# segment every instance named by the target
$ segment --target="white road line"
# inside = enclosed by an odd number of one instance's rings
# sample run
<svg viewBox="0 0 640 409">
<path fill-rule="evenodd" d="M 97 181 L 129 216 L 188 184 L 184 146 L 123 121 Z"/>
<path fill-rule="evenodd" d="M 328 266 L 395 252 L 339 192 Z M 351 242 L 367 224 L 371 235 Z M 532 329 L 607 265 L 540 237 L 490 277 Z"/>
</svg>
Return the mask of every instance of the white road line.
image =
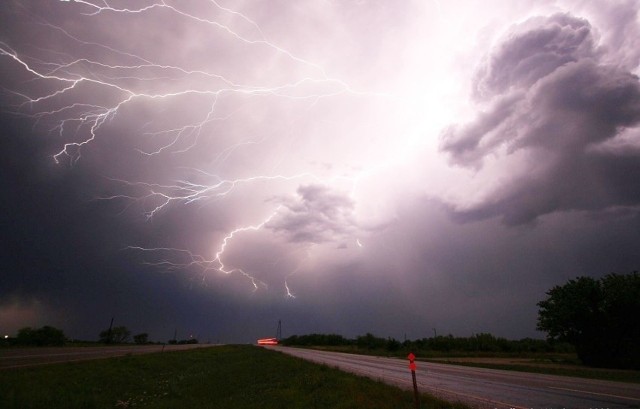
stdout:
<svg viewBox="0 0 640 409">
<path fill-rule="evenodd" d="M 636 401 L 640 401 L 640 399 L 626 396 L 623 396 L 610 394 L 594 392 L 582 390 L 571 389 L 567 388 L 555 387 L 548 386 L 549 389 L 563 390 L 566 391 L 582 393 L 587 394 L 603 396 L 624 399 Z"/>
</svg>

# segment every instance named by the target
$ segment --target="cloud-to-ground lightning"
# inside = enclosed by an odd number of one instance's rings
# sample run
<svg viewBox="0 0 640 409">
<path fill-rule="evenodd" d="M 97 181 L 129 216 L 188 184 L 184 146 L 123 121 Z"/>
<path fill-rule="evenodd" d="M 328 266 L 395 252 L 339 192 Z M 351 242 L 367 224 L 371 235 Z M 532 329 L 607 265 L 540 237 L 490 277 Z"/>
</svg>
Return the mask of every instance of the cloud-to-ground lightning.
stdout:
<svg viewBox="0 0 640 409">
<path fill-rule="evenodd" d="M 126 249 L 150 253 L 157 255 L 157 261 L 149 261 L 144 264 L 162 267 L 169 270 L 185 269 L 196 267 L 204 273 L 211 271 L 217 271 L 227 275 L 235 273 L 238 273 L 250 280 L 255 291 L 261 287 L 268 288 L 266 283 L 256 278 L 241 268 L 230 268 L 225 265 L 223 261 L 224 252 L 231 241 L 235 236 L 248 231 L 255 231 L 259 230 L 274 217 L 277 212 L 277 208 L 274 213 L 258 224 L 239 227 L 229 232 L 223 239 L 213 258 L 209 259 L 201 255 L 195 254 L 186 249 L 170 248 L 147 248 L 136 246 L 130 246 Z M 181 256 L 186 261 L 180 261 Z M 203 280 L 207 277 L 203 273 Z"/>
</svg>

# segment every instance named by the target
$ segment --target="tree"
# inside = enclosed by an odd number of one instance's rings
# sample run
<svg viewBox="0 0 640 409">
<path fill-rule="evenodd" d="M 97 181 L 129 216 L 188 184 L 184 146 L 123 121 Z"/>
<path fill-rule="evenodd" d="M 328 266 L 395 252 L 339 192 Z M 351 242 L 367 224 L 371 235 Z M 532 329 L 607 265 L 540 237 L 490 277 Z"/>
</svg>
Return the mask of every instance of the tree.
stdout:
<svg viewBox="0 0 640 409">
<path fill-rule="evenodd" d="M 389 337 L 386 342 L 386 349 L 387 351 L 392 352 L 399 350 L 401 346 L 400 342 L 394 338 Z"/>
<path fill-rule="evenodd" d="M 147 344 L 148 342 L 148 334 L 146 333 L 139 333 L 141 334 L 134 335 L 133 339 L 136 344 Z"/>
<path fill-rule="evenodd" d="M 124 343 L 128 340 L 131 333 L 125 326 L 118 326 L 103 331 L 99 333 L 100 341 L 107 344 L 114 343 Z"/>
<path fill-rule="evenodd" d="M 16 338 L 16 343 L 19 345 L 34 345 L 35 343 L 35 330 L 34 330 L 30 327 L 24 327 L 19 330 L 17 335 Z"/>
<path fill-rule="evenodd" d="M 33 329 L 30 327 L 25 327 L 19 330 L 16 339 L 16 344 L 21 345 L 44 346 L 60 346 L 64 345 L 66 338 L 62 330 L 49 326 L 44 326 L 38 329 Z"/>
<path fill-rule="evenodd" d="M 356 345 L 360 348 L 366 348 L 371 350 L 376 349 L 381 349 L 385 347 L 387 342 L 384 338 L 377 337 L 370 333 L 367 333 L 363 336 L 358 336 L 356 339 Z"/>
<path fill-rule="evenodd" d="M 539 309 L 537 329 L 547 332 L 549 340 L 567 342 L 574 345 L 580 358 L 586 365 L 623 368 L 640 368 L 640 337 L 640 274 L 633 272 L 626 275 L 610 274 L 598 280 L 588 277 L 578 277 L 561 286 L 556 286 L 547 292 L 548 298 L 538 303 Z"/>
</svg>

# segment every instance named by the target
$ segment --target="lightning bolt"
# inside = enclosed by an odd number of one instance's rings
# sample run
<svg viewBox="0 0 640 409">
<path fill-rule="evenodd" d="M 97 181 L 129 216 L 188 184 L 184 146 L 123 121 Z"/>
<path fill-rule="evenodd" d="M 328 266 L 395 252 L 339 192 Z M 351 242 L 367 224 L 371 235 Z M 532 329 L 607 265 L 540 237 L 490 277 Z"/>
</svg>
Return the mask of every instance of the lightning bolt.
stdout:
<svg viewBox="0 0 640 409">
<path fill-rule="evenodd" d="M 238 268 L 230 269 L 226 268 L 222 260 L 224 252 L 229 243 L 237 234 L 248 231 L 255 231 L 259 230 L 271 220 L 277 213 L 279 209 L 275 209 L 277 210 L 257 225 L 253 225 L 240 227 L 233 230 L 226 236 L 225 236 L 219 249 L 216 253 L 214 260 L 219 264 L 218 270 L 226 274 L 230 274 L 234 272 L 238 272 L 251 280 L 255 290 L 258 289 L 257 281 L 267 287 L 264 283 L 257 280 L 252 276 L 243 270 Z"/>
<path fill-rule="evenodd" d="M 35 119 L 51 118 L 61 114 L 78 113 L 60 120 L 51 130 L 62 134 L 68 124 L 75 123 L 77 128 L 88 128 L 88 136 L 80 142 L 67 143 L 53 157 L 57 163 L 62 156 L 67 156 L 74 162 L 81 157 L 81 148 L 95 139 L 100 128 L 124 106 L 138 100 L 159 100 L 188 95 L 209 96 L 212 100 L 208 113 L 202 121 L 174 129 L 164 130 L 156 133 L 174 134 L 174 140 L 152 152 L 142 152 L 150 155 L 157 154 L 172 147 L 187 134 L 196 134 L 196 140 L 203 127 L 215 119 L 214 114 L 217 101 L 221 97 L 232 94 L 255 96 L 269 95 L 293 99 L 307 99 L 314 100 L 347 93 L 364 95 L 368 93 L 355 91 L 341 80 L 329 77 L 322 68 L 279 47 L 263 38 L 252 40 L 242 36 L 227 26 L 212 20 L 204 19 L 182 11 L 162 1 L 139 9 L 115 8 L 104 2 L 103 6 L 80 0 L 75 2 L 95 9 L 90 16 L 108 12 L 119 13 L 145 13 L 157 8 L 167 9 L 183 17 L 221 29 L 240 41 L 254 46 L 265 46 L 321 73 L 320 78 L 306 77 L 294 82 L 273 86 L 250 85 L 238 84 L 218 74 L 200 70 L 192 70 L 177 66 L 158 64 L 139 56 L 102 45 L 99 47 L 117 55 L 133 58 L 144 63 L 135 65 L 114 65 L 85 58 L 75 59 L 65 63 L 45 62 L 40 69 L 35 68 L 4 42 L 0 42 L 0 56 L 10 57 L 27 71 L 38 78 L 62 83 L 60 88 L 51 93 L 36 97 L 19 94 L 25 100 L 19 107 L 33 107 L 62 97 L 86 84 L 93 85 L 120 93 L 122 97 L 111 105 L 99 105 L 76 103 L 48 111 L 44 110 L 32 115 Z M 193 88 L 170 92 L 158 93 L 142 92 L 116 83 L 115 81 L 130 78 L 140 81 L 157 81 L 165 78 L 151 75 L 154 71 L 175 72 L 188 76 L 205 77 L 221 81 L 226 86 L 212 89 L 204 88 Z M 49 23 L 40 23 L 50 28 L 59 31 L 66 37 L 85 46 L 98 45 L 80 40 L 61 28 Z M 319 83 L 324 87 L 321 92 L 296 94 L 295 90 Z M 111 74 L 119 71 L 139 73 L 128 77 Z M 257 28 L 256 23 L 240 13 L 234 12 Z M 105 71 L 104 75 L 97 75 L 93 71 L 96 67 Z M 229 9 L 221 7 L 213 0 L 214 6 L 229 13 Z M 183 152 L 196 145 L 195 141 L 188 149 L 176 151 Z M 81 74 L 83 70 L 88 71 L 90 75 Z"/>
<path fill-rule="evenodd" d="M 147 219 L 153 218 L 156 214 L 169 206 L 172 202 L 188 204 L 200 201 L 219 199 L 227 195 L 239 185 L 262 181 L 287 181 L 308 178 L 318 180 L 318 177 L 307 173 L 302 173 L 297 175 L 287 176 L 282 175 L 264 176 L 255 176 L 241 179 L 229 180 L 219 180 L 212 184 L 206 185 L 194 183 L 187 180 L 182 180 L 172 185 L 166 185 L 141 182 L 133 182 L 117 179 L 109 179 L 115 182 L 143 191 L 143 193 L 130 195 L 122 194 L 100 197 L 95 200 L 109 200 L 123 199 L 143 203 L 151 201 L 159 202 L 152 205 L 150 209 L 145 211 Z M 276 214 L 269 216 L 270 220 Z M 207 174 L 204 171 L 198 171 Z M 261 223 L 261 227 L 265 224 Z"/>
<path fill-rule="evenodd" d="M 305 252 L 305 256 L 298 264 L 295 269 L 288 273 L 284 279 L 285 297 L 291 299 L 295 299 L 296 297 L 291 290 L 288 284 L 288 279 L 293 276 L 297 274 L 302 268 L 306 262 L 310 259 L 311 255 L 311 251 L 313 244 L 307 248 Z"/>
<path fill-rule="evenodd" d="M 267 289 L 268 285 L 240 268 L 228 268 L 223 261 L 223 256 L 232 239 L 239 234 L 249 231 L 258 231 L 274 217 L 279 209 L 276 209 L 276 211 L 259 223 L 254 225 L 238 227 L 230 232 L 223 238 L 222 242 L 213 259 L 208 259 L 204 256 L 192 253 L 190 250 L 184 249 L 162 247 L 158 248 L 148 248 L 136 246 L 128 246 L 126 249 L 156 254 L 160 260 L 152 262 L 144 262 L 144 264 L 158 267 L 162 267 L 170 271 L 180 270 L 197 267 L 204 273 L 215 271 L 228 275 L 238 273 L 250 280 L 255 292 L 261 287 Z M 186 259 L 184 261 L 175 261 L 180 258 Z M 164 254 L 170 255 L 165 259 Z M 203 275 L 204 280 L 207 275 Z"/>
<path fill-rule="evenodd" d="M 27 84 L 46 84 L 42 87 L 26 86 L 24 91 L 3 90 L 15 99 L 8 112 L 34 120 L 34 126 L 44 125 L 49 133 L 67 141 L 51 156 L 56 163 L 67 161 L 71 166 L 81 160 L 83 149 L 100 138 L 102 129 L 112 122 L 128 108 L 137 104 L 175 101 L 185 97 L 197 98 L 205 113 L 190 122 L 146 131 L 141 135 L 159 141 L 154 148 L 136 148 L 141 157 L 152 157 L 167 153 L 178 154 L 197 149 L 208 127 L 217 122 L 227 121 L 238 113 L 238 109 L 221 115 L 220 102 L 234 96 L 250 98 L 273 97 L 312 105 L 323 99 L 343 95 L 358 97 L 389 97 L 382 93 L 356 90 L 344 81 L 329 75 L 323 67 L 291 52 L 269 40 L 257 22 L 243 14 L 221 5 L 214 0 L 207 1 L 218 14 L 244 21 L 253 35 L 245 35 L 218 20 L 196 15 L 164 0 L 139 7 L 122 8 L 111 5 L 109 1 L 59 0 L 69 4 L 65 7 L 80 7 L 84 16 L 95 19 L 105 15 L 142 15 L 165 12 L 222 33 L 243 45 L 265 49 L 304 68 L 306 75 L 276 84 L 242 83 L 216 72 L 163 63 L 143 55 L 136 54 L 97 42 L 84 40 L 55 24 L 35 18 L 35 23 L 82 49 L 89 49 L 103 58 L 84 56 L 77 58 L 66 53 L 50 50 L 41 58 L 36 58 L 25 52 L 19 52 L 6 42 L 0 41 L 0 55 L 32 78 Z M 329 178 L 307 172 L 292 174 L 262 174 L 239 178 L 225 178 L 201 169 L 192 169 L 198 176 L 214 180 L 208 183 L 200 183 L 187 178 L 170 183 L 157 183 L 108 178 L 129 192 L 100 197 L 96 199 L 110 201 L 123 200 L 129 205 L 138 203 L 149 221 L 174 204 L 189 204 L 222 199 L 240 186 L 264 182 L 271 183 L 308 180 L 329 184 L 339 179 L 349 180 L 352 192 L 355 184 L 371 170 L 361 172 L 354 177 L 336 176 Z M 182 248 L 128 246 L 128 250 L 140 252 L 151 257 L 145 264 L 170 270 L 199 269 L 205 278 L 207 273 L 239 274 L 248 279 L 255 291 L 269 286 L 251 273 L 225 264 L 225 252 L 238 236 L 261 230 L 277 215 L 281 208 L 277 207 L 257 223 L 241 225 L 225 234 L 212 258 Z M 265 136 L 256 139 L 250 138 L 232 144 L 221 150 L 211 161 L 216 169 L 226 163 L 236 151 L 266 141 Z M 283 280 L 287 298 L 295 298 L 286 280 L 302 268 L 302 262 Z M 153 121 L 148 121 L 142 128 L 154 127 Z M 91 98 L 85 95 L 91 89 Z"/>
</svg>

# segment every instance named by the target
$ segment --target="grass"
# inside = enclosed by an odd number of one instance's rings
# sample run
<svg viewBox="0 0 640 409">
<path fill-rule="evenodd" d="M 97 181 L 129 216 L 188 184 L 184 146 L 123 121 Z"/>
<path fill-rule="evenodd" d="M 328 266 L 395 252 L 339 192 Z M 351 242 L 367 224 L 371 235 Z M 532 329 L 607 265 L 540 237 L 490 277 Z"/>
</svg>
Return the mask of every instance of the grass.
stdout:
<svg viewBox="0 0 640 409">
<path fill-rule="evenodd" d="M 59 364 L 0 371 L 0 401 L 4 409 L 57 408 L 71 409 L 112 408 L 231 408 L 235 409 L 252 408 L 409 408 L 414 408 L 412 393 L 368 379 L 349 374 L 329 367 L 311 363 L 273 351 L 251 346 L 222 346 L 185 351 L 160 353 L 83 362 Z M 467 408 L 459 403 L 454 405 L 423 394 L 421 403 L 423 408 Z"/>
</svg>

